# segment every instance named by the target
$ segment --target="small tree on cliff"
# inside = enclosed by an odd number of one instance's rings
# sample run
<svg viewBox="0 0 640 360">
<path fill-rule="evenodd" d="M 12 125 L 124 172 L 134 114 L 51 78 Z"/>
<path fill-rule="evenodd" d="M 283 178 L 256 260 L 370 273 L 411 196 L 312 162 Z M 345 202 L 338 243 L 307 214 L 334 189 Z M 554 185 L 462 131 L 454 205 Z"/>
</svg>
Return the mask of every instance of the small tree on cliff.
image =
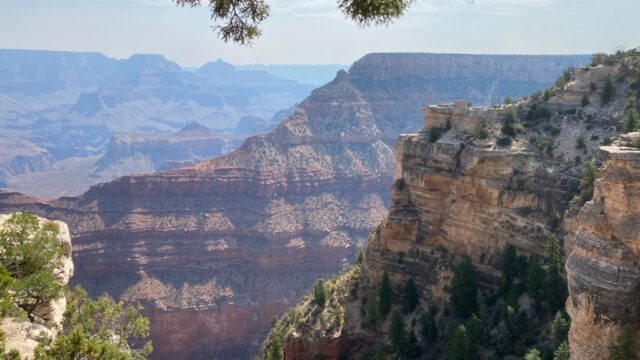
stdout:
<svg viewBox="0 0 640 360">
<path fill-rule="evenodd" d="M 477 299 L 478 285 L 475 267 L 471 263 L 468 259 L 466 259 L 456 266 L 451 284 L 451 303 L 458 314 L 467 317 L 474 313 L 477 313 L 478 309 Z"/>
<path fill-rule="evenodd" d="M 513 245 L 508 245 L 505 250 L 504 255 L 504 259 L 502 267 L 503 281 L 502 291 L 506 292 L 510 290 L 516 277 L 518 276 L 519 272 L 519 267 L 516 249 Z"/>
<path fill-rule="evenodd" d="M 436 342 L 438 335 L 437 323 L 435 316 L 435 311 L 430 311 L 428 312 L 423 312 L 420 318 L 420 326 L 421 330 L 420 332 L 424 342 L 431 343 Z"/>
<path fill-rule="evenodd" d="M 552 314 L 563 308 L 567 293 L 567 289 L 566 284 L 561 275 L 562 267 L 561 251 L 558 239 L 554 234 L 550 234 L 545 247 L 545 263 L 547 300 L 548 310 Z"/>
<path fill-rule="evenodd" d="M 391 342 L 393 352 L 399 355 L 403 353 L 407 344 L 408 335 L 406 330 L 404 321 L 401 314 L 396 310 L 392 315 L 389 327 L 389 335 Z"/>
<path fill-rule="evenodd" d="M 63 331 L 51 344 L 41 343 L 35 351 L 34 360 L 80 359 L 93 360 L 144 360 L 152 350 L 151 342 L 147 340 L 149 333 L 149 319 L 140 315 L 141 306 L 127 305 L 121 301 L 117 302 L 106 296 L 93 301 L 83 289 L 77 286 L 74 291 L 70 293 L 68 306 L 63 323 Z"/>
<path fill-rule="evenodd" d="M 383 316 L 387 315 L 391 309 L 392 295 L 392 291 L 388 272 L 384 271 L 378 294 L 378 307 L 379 313 Z"/>
<path fill-rule="evenodd" d="M 62 294 L 63 286 L 55 282 L 53 274 L 54 270 L 61 265 L 62 257 L 62 249 L 57 239 L 58 229 L 53 223 L 45 223 L 42 227 L 35 216 L 21 213 L 15 213 L 4 223 L 4 228 L 0 233 L 0 263 L 5 267 L 13 281 L 10 287 L 15 302 L 26 311 L 29 318 L 33 320 L 33 312 L 39 307 L 58 297 Z"/>
<path fill-rule="evenodd" d="M 326 300 L 324 284 L 324 281 L 321 279 L 315 283 L 313 290 L 314 301 L 320 308 L 324 307 Z"/>
<path fill-rule="evenodd" d="M 606 78 L 604 87 L 601 94 L 601 101 L 602 105 L 606 105 L 608 103 L 612 100 L 616 90 L 611 76 L 610 73 Z"/>
<path fill-rule="evenodd" d="M 406 283 L 403 290 L 403 310 L 409 313 L 413 312 L 417 306 L 419 301 L 418 296 L 418 292 L 415 283 L 411 277 Z"/>
</svg>

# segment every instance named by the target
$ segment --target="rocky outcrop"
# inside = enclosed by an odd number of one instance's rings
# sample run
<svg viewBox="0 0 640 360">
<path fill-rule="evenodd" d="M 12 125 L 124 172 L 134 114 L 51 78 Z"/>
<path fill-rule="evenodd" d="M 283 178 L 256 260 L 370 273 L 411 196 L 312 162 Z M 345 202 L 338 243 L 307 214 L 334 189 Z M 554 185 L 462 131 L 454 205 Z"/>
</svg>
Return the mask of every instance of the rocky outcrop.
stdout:
<svg viewBox="0 0 640 360">
<path fill-rule="evenodd" d="M 186 168 L 154 174 L 129 176 L 93 187 L 82 196 L 45 201 L 14 193 L 0 193 L 0 208 L 36 212 L 68 221 L 74 235 L 74 256 L 79 272 L 73 281 L 82 284 L 93 296 L 106 292 L 115 297 L 144 303 L 152 320 L 153 357 L 158 359 L 211 358 L 246 358 L 258 351 L 274 315 L 279 315 L 303 296 L 318 277 L 327 277 L 342 270 L 354 257 L 356 249 L 365 243 L 370 229 L 386 216 L 395 158 L 391 143 L 403 131 L 420 128 L 423 121 L 419 106 L 441 98 L 451 101 L 482 85 L 475 82 L 473 61 L 447 63 L 430 54 L 372 54 L 358 61 L 348 72 L 340 71 L 334 81 L 316 90 L 284 121 L 271 132 L 248 138 L 240 148 L 221 157 Z M 560 193 L 539 189 L 540 194 L 509 193 L 501 187 L 517 183 L 517 173 L 506 168 L 512 162 L 531 179 L 548 179 L 535 171 L 540 164 L 518 164 L 530 154 L 526 148 L 511 158 L 506 150 L 477 144 L 464 151 L 458 167 L 457 153 L 470 142 L 466 139 L 445 137 L 435 146 L 417 135 L 406 138 L 407 158 L 428 168 L 428 179 L 440 180 L 439 190 L 456 192 L 440 202 L 439 215 L 431 215 L 420 198 L 428 195 L 428 191 L 415 194 L 413 211 L 426 219 L 416 227 L 419 238 L 428 233 L 427 247 L 444 240 L 445 231 L 454 231 L 457 222 L 452 216 L 439 225 L 436 218 L 453 209 L 465 217 L 464 205 L 480 207 L 469 199 L 474 190 L 490 192 L 486 201 L 492 211 L 501 211 L 500 224 L 514 222 L 522 227 L 502 232 L 494 245 L 485 233 L 486 248 L 474 250 L 477 257 L 485 253 L 487 265 L 496 261 L 495 252 L 513 234 L 521 237 L 526 226 L 538 226 L 537 211 L 562 212 L 556 200 Z M 508 214 L 506 210 L 533 201 L 533 219 Z M 422 175 L 407 168 L 408 188 L 424 186 Z M 518 95 L 510 88 L 494 92 L 495 99 Z M 471 246 L 463 237 L 473 231 L 467 228 L 452 247 Z M 502 166 L 500 173 L 486 175 L 493 163 Z M 423 149 L 440 156 L 431 160 L 423 159 Z M 541 247 L 532 241 L 523 243 L 533 252 Z M 442 94 L 440 84 L 456 83 Z M 501 67 L 493 67 L 488 76 L 493 78 Z M 545 57 L 554 72 L 556 62 Z M 500 58 L 506 65 L 512 58 Z M 516 61 L 513 66 L 530 64 Z M 484 95 L 472 99 L 486 100 Z M 461 207 L 450 205 L 455 200 Z"/>
<path fill-rule="evenodd" d="M 416 285 L 421 304 L 426 307 L 436 304 L 439 309 L 447 306 L 453 265 L 463 258 L 469 258 L 478 270 L 480 281 L 488 290 L 498 286 L 504 248 L 510 244 L 522 255 L 542 256 L 548 234 L 565 235 L 559 226 L 578 202 L 569 203 L 577 192 L 583 160 L 599 161 L 599 139 L 616 135 L 615 127 L 621 124 L 629 86 L 638 70 L 616 64 L 575 70 L 564 85 L 551 89 L 544 98 L 540 93 L 511 105 L 487 109 L 473 108 L 465 101 L 439 106 L 424 106 L 424 128 L 420 133 L 400 135 L 395 148 L 396 166 L 389 213 L 368 239 L 365 258 L 356 281 L 349 297 L 343 293 L 331 308 L 344 310 L 343 322 L 330 333 L 320 334 L 309 329 L 321 329 L 327 318 L 305 315 L 319 310 L 307 297 L 276 324 L 274 336 L 282 340 L 284 359 L 310 358 L 320 352 L 330 359 L 339 358 L 333 350 L 339 343 L 349 355 L 356 358 L 368 351 L 387 353 L 391 350 L 386 340 L 385 324 L 368 329 L 363 314 L 364 298 L 375 295 L 384 272 L 388 274 L 397 301 L 403 286 L 411 279 Z M 638 210 L 633 196 L 637 195 L 637 149 L 620 151 L 617 147 L 604 147 L 610 159 L 597 185 L 594 200 L 581 210 L 578 219 L 565 219 L 569 231 L 579 225 L 573 252 L 567 265 L 571 294 L 569 311 L 574 321 L 570 336 L 573 358 L 605 358 L 610 335 L 619 329 L 623 313 L 636 317 L 638 288 L 637 259 L 634 254 L 638 239 Z M 603 107 L 593 87 L 600 88 L 608 75 L 618 79 L 616 98 Z M 522 131 L 507 142 L 498 142 L 503 136 L 503 118 L 512 110 Z M 594 101 L 578 109 L 573 101 L 586 95 Z M 602 347 L 591 357 L 591 345 Z M 407 325 L 417 320 L 405 314 Z M 370 344 L 366 350 L 356 344 Z M 267 347 L 275 344 L 270 337 Z"/>
<path fill-rule="evenodd" d="M 640 314 L 640 268 L 639 264 L 640 254 L 640 184 L 640 148 L 619 143 L 613 146 L 605 146 L 600 149 L 607 160 L 595 185 L 593 200 L 587 203 L 580 211 L 577 218 L 578 228 L 575 238 L 575 244 L 566 264 L 570 296 L 566 307 L 572 319 L 570 334 L 570 340 L 572 359 L 609 359 L 609 346 L 616 341 L 623 328 L 628 325 L 635 331 L 634 342 L 638 341 Z M 635 139 L 640 138 L 640 133 L 635 133 Z M 636 344 L 638 355 L 640 348 Z"/>
<path fill-rule="evenodd" d="M 55 338 L 61 329 L 64 314 L 66 310 L 66 297 L 62 294 L 61 297 L 35 309 L 33 313 L 35 321 L 31 322 L 25 318 L 3 318 L 0 323 L 0 329 L 5 335 L 5 347 L 7 351 L 16 349 L 23 358 L 30 359 L 41 338 Z M 72 260 L 72 244 L 68 227 L 64 222 L 38 218 L 41 226 L 46 223 L 54 223 L 58 230 L 57 238 L 62 249 L 63 256 L 61 264 L 54 272 L 54 280 L 62 285 L 67 285 L 74 273 L 74 264 Z M 0 214 L 0 229 L 2 228 L 11 215 Z"/>
</svg>

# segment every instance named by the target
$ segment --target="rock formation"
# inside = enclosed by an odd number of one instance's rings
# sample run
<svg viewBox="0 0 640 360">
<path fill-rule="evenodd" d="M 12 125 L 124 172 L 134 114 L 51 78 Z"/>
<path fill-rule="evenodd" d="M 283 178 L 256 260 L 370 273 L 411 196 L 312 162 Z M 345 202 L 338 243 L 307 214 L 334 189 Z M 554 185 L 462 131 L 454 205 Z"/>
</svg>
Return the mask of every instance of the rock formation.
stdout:
<svg viewBox="0 0 640 360">
<path fill-rule="evenodd" d="M 469 258 L 478 270 L 481 283 L 487 288 L 498 287 L 505 246 L 512 244 L 520 255 L 543 256 L 545 240 L 551 232 L 563 236 L 562 222 L 569 232 L 577 226 L 579 230 L 567 248 L 572 254 L 567 264 L 571 296 L 568 309 L 574 321 L 570 337 L 573 359 L 606 358 L 611 337 L 629 320 L 623 320 L 626 315 L 637 321 L 637 298 L 640 275 L 637 265 L 638 219 L 637 195 L 638 191 L 638 149 L 622 149 L 618 146 L 601 148 L 609 159 L 603 171 L 603 178 L 597 181 L 593 200 L 580 211 L 577 220 L 571 218 L 579 202 L 571 200 L 577 192 L 582 162 L 590 159 L 598 163 L 600 140 L 615 136 L 621 123 L 628 96 L 635 97 L 629 86 L 638 75 L 638 64 L 618 63 L 575 70 L 545 95 L 537 94 L 510 105 L 489 109 L 473 108 L 463 100 L 449 105 L 424 107 L 424 128 L 420 133 L 401 135 L 396 144 L 396 167 L 388 217 L 369 235 L 363 264 L 330 282 L 328 306 L 320 310 L 309 295 L 276 324 L 267 340 L 266 349 L 278 349 L 278 342 L 283 341 L 281 355 L 286 359 L 306 359 L 322 353 L 325 359 L 337 359 L 343 351 L 353 357 L 390 351 L 385 334 L 387 324 L 372 328 L 366 327 L 362 302 L 379 288 L 383 273 L 388 273 L 396 301 L 403 286 L 410 278 L 415 282 L 422 306 L 437 305 L 440 310 L 447 305 L 453 265 L 462 258 Z M 618 80 L 615 98 L 610 103 L 600 104 L 599 93 L 608 75 Z M 506 112 L 514 112 L 521 132 L 504 142 Z M 414 324 L 416 319 L 406 315 L 405 322 Z M 590 102 L 581 101 L 585 96 Z"/>
<path fill-rule="evenodd" d="M 38 344 L 39 339 L 46 337 L 52 338 L 56 336 L 61 329 L 62 322 L 64 313 L 66 309 L 66 299 L 63 294 L 61 297 L 52 301 L 47 304 L 36 309 L 34 313 L 38 321 L 32 323 L 25 318 L 14 318 L 10 317 L 1 319 L 0 329 L 5 335 L 5 347 L 7 351 L 14 349 L 18 351 L 22 357 L 29 359 L 33 356 L 33 353 Z M 72 260 L 72 246 L 71 239 L 68 227 L 64 222 L 38 218 L 41 225 L 48 222 L 54 223 L 58 229 L 57 238 L 62 248 L 63 256 L 61 266 L 56 269 L 54 273 L 55 281 L 62 285 L 66 285 L 74 274 L 74 264 Z M 9 219 L 11 215 L 0 214 L 0 230 L 4 227 L 5 222 Z"/>
<path fill-rule="evenodd" d="M 215 159 L 185 168 L 154 174 L 129 176 L 93 187 L 82 196 L 46 201 L 15 193 L 0 193 L 0 209 L 20 209 L 66 220 L 74 235 L 74 259 L 79 272 L 73 281 L 82 284 L 93 296 L 106 292 L 115 297 L 144 303 L 151 320 L 156 359 L 245 358 L 258 351 L 274 315 L 279 315 L 302 296 L 318 277 L 327 277 L 340 271 L 354 259 L 356 248 L 365 243 L 370 228 L 385 217 L 395 159 L 391 144 L 402 131 L 419 128 L 422 120 L 418 106 L 442 99 L 451 101 L 467 95 L 474 101 L 488 101 L 517 96 L 520 87 L 542 87 L 542 80 L 554 78 L 558 64 L 552 58 L 461 56 L 445 56 L 425 54 L 372 54 L 355 63 L 348 72 L 340 71 L 334 81 L 317 90 L 272 132 L 248 138 L 239 149 Z M 444 171 L 442 191 L 458 186 L 461 190 L 450 197 L 463 205 L 474 189 L 490 191 L 486 198 L 496 211 L 533 202 L 533 211 L 561 212 L 557 193 L 539 187 L 540 194 L 495 194 L 507 183 L 518 183 L 516 173 L 506 167 L 528 156 L 527 150 L 511 158 L 506 150 L 473 146 L 464 151 L 464 166 L 457 166 L 456 154 L 468 140 L 446 138 L 434 146 L 417 137 L 409 137 L 405 145 L 420 162 L 419 150 L 425 146 L 441 156 L 433 163 Z M 484 253 L 488 264 L 497 261 L 493 255 L 511 233 L 521 236 L 523 229 L 505 230 L 497 242 L 477 251 L 478 258 Z M 544 220 L 513 217 L 505 210 L 500 223 L 535 227 Z M 532 67 L 536 76 L 524 79 L 513 71 L 502 77 L 498 73 L 510 66 Z M 434 240 L 453 230 L 454 218 L 432 225 Z M 503 166 L 505 170 L 484 180 L 476 178 L 489 172 L 483 161 Z M 532 179 L 548 179 L 535 171 L 537 163 L 517 165 Z M 465 170 L 465 185 L 454 185 L 457 171 Z M 406 173 L 415 178 L 409 187 L 421 185 L 420 173 Z M 539 243 L 527 242 L 531 252 L 539 251 Z M 427 222 L 420 226 L 420 233 L 427 231 Z M 476 71 L 481 72 L 482 80 L 477 82 Z M 442 214 L 450 207 L 442 202 Z M 460 207 L 459 216 L 465 215 L 465 209 Z"/>
<path fill-rule="evenodd" d="M 595 181 L 593 200 L 587 203 L 580 211 L 577 218 L 578 228 L 575 238 L 575 244 L 566 264 L 570 295 L 566 309 L 572 318 L 570 340 L 572 359 L 608 359 L 610 345 L 616 341 L 623 328 L 628 325 L 634 330 L 636 343 L 640 332 L 638 325 L 640 318 L 640 260 L 640 147 L 640 133 L 631 133 L 613 146 L 605 146 L 600 149 L 606 161 L 599 178 Z"/>
</svg>

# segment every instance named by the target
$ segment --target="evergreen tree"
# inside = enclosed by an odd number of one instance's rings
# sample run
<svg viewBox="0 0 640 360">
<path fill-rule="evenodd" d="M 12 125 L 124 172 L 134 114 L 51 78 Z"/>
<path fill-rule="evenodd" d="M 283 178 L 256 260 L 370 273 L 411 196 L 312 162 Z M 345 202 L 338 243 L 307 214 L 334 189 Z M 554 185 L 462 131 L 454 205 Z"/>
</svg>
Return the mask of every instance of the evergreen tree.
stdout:
<svg viewBox="0 0 640 360">
<path fill-rule="evenodd" d="M 623 126 L 623 131 L 626 132 L 633 132 L 638 130 L 639 124 L 638 114 L 634 107 L 628 107 L 625 111 L 625 118 Z"/>
<path fill-rule="evenodd" d="M 389 327 L 389 335 L 391 342 L 392 348 L 394 353 L 398 355 L 404 355 L 406 350 L 405 346 L 407 345 L 408 336 L 407 332 L 405 328 L 405 324 L 401 314 L 397 310 L 392 313 L 392 315 Z"/>
<path fill-rule="evenodd" d="M 105 295 L 97 300 L 91 300 L 85 291 L 78 287 L 70 294 L 69 301 L 63 324 L 63 331 L 48 347 L 42 342 L 36 350 L 34 360 L 43 360 L 74 359 L 99 360 L 144 360 L 152 350 L 151 342 L 147 340 L 149 333 L 149 320 L 141 315 L 142 306 L 128 305 L 121 301 L 116 302 Z"/>
<path fill-rule="evenodd" d="M 367 317 L 366 322 L 369 328 L 374 329 L 377 327 L 378 319 L 378 308 L 375 294 L 372 293 L 368 298 L 366 310 Z"/>
<path fill-rule="evenodd" d="M 550 234 L 547 239 L 544 252 L 547 272 L 560 272 L 562 264 L 561 255 L 561 251 L 559 241 L 555 234 Z"/>
<path fill-rule="evenodd" d="M 403 309 L 405 312 L 412 313 L 417 306 L 419 302 L 417 289 L 415 283 L 412 278 L 409 278 L 404 287 L 403 292 Z"/>
<path fill-rule="evenodd" d="M 552 322 L 551 329 L 551 334 L 554 340 L 554 344 L 561 344 L 567 340 L 568 333 L 570 325 L 570 321 L 564 316 L 563 311 L 558 311 L 555 316 Z"/>
<path fill-rule="evenodd" d="M 270 8 L 268 0 L 212 0 L 204 2 L 200 0 L 174 0 L 178 6 L 198 7 L 206 3 L 210 10 L 210 17 L 216 24 L 212 27 L 217 33 L 219 38 L 226 42 L 231 42 L 243 45 L 250 45 L 263 34 L 258 26 L 269 17 Z M 372 24 L 381 25 L 386 25 L 401 17 L 413 2 L 413 0 L 338 0 L 337 5 L 344 15 L 362 27 Z"/>
<path fill-rule="evenodd" d="M 568 345 L 569 344 L 565 341 L 558 346 L 559 347 L 555 350 L 553 360 L 569 360 L 570 358 L 570 354 Z"/>
<path fill-rule="evenodd" d="M 480 319 L 476 314 L 472 314 L 470 318 L 465 322 L 465 328 L 467 333 L 467 337 L 469 341 L 469 347 L 470 351 L 475 359 L 478 352 L 479 346 L 482 336 L 482 323 Z"/>
<path fill-rule="evenodd" d="M 502 266 L 503 282 L 503 291 L 506 292 L 510 290 L 513 284 L 513 283 L 519 272 L 519 267 L 516 250 L 513 245 L 509 245 L 505 248 L 503 264 Z"/>
<path fill-rule="evenodd" d="M 62 250 L 57 235 L 59 230 L 54 223 L 46 223 L 41 226 L 39 221 L 34 215 L 15 213 L 4 223 L 4 228 L 0 233 L 0 261 L 12 278 L 10 291 L 15 302 L 26 311 L 28 317 L 32 319 L 34 310 L 57 298 L 62 295 L 63 286 L 57 283 L 54 278 L 53 273 L 62 263 Z"/>
<path fill-rule="evenodd" d="M 478 293 L 478 285 L 476 271 L 474 265 L 467 259 L 456 266 L 451 284 L 451 302 L 456 312 L 460 315 L 467 317 L 478 311 L 477 297 Z"/>
<path fill-rule="evenodd" d="M 527 273 L 526 290 L 529 295 L 533 301 L 534 308 L 538 311 L 540 310 L 542 299 L 543 301 L 543 294 L 545 277 L 545 273 L 542 268 L 534 258 L 530 258 Z"/>
<path fill-rule="evenodd" d="M 595 181 L 598 176 L 598 172 L 593 162 L 586 162 L 583 166 L 581 179 L 579 185 L 580 189 L 587 189 L 592 188 Z"/>
<path fill-rule="evenodd" d="M 412 330 L 409 334 L 409 336 L 407 340 L 406 351 L 405 351 L 407 358 L 413 359 L 420 355 L 420 349 L 417 338 L 414 331 Z"/>
<path fill-rule="evenodd" d="M 581 102 L 581 106 L 584 107 L 585 107 L 590 104 L 590 102 L 588 97 L 585 93 L 585 95 L 583 95 Z"/>
<path fill-rule="evenodd" d="M 324 307 L 326 300 L 326 298 L 324 286 L 324 281 L 321 279 L 315 283 L 313 290 L 314 301 L 320 308 Z"/>
<path fill-rule="evenodd" d="M 362 263 L 364 259 L 364 254 L 363 250 L 360 250 L 357 256 L 356 260 L 356 264 L 358 265 L 362 264 Z"/>
<path fill-rule="evenodd" d="M 601 94 L 601 101 L 602 105 L 605 105 L 610 102 L 615 94 L 616 90 L 611 75 L 609 74 L 606 79 L 604 87 Z"/>
<path fill-rule="evenodd" d="M 14 279 L 12 278 L 10 272 L 3 266 L 5 265 L 0 264 L 0 319 L 6 316 L 8 316 L 14 313 L 16 309 L 11 291 L 11 289 L 14 283 Z"/>
<path fill-rule="evenodd" d="M 464 325 L 460 325 L 454 332 L 450 338 L 446 347 L 445 356 L 445 360 L 470 360 L 474 359 L 467 333 L 466 329 Z"/>
<path fill-rule="evenodd" d="M 610 360 L 638 360 L 635 350 L 634 332 L 631 326 L 627 325 L 623 329 L 616 342 L 610 346 Z"/>
<path fill-rule="evenodd" d="M 566 284 L 561 275 L 562 268 L 561 265 L 561 251 L 558 239 L 554 234 L 550 234 L 545 246 L 546 278 L 546 298 L 548 306 L 548 309 L 552 314 L 564 307 L 564 303 L 567 295 L 567 289 Z"/>
<path fill-rule="evenodd" d="M 517 117 L 514 111 L 510 109 L 509 109 L 502 114 L 503 125 L 502 126 L 502 130 L 501 130 L 503 135 L 512 137 L 516 135 L 516 132 L 514 126 L 517 119 Z"/>
<path fill-rule="evenodd" d="M 421 335 L 424 341 L 428 343 L 433 343 L 437 340 L 438 336 L 438 331 L 437 324 L 435 316 L 435 313 L 431 312 L 423 312 L 420 318 L 420 323 Z"/>
<path fill-rule="evenodd" d="M 525 355 L 524 359 L 527 360 L 542 360 L 540 352 L 536 348 L 532 349 Z"/>
<path fill-rule="evenodd" d="M 517 335 L 517 316 L 513 308 L 506 306 L 501 312 L 500 321 L 498 325 L 497 342 L 497 347 L 496 349 L 499 354 L 504 356 L 511 353 L 515 344 Z"/>
<path fill-rule="evenodd" d="M 379 290 L 378 297 L 378 305 L 379 315 L 386 316 L 389 312 L 391 308 L 392 296 L 392 291 L 388 272 L 384 271 Z"/>
</svg>

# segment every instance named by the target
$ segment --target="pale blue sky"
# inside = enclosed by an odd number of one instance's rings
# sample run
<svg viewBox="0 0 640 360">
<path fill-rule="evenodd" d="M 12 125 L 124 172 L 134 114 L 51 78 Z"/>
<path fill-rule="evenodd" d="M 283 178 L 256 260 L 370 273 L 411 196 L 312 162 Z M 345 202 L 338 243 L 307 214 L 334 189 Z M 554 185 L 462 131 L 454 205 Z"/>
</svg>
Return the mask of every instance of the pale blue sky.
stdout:
<svg viewBox="0 0 640 360">
<path fill-rule="evenodd" d="M 168 0 L 0 0 L 0 48 L 44 49 L 82 51 L 98 51 L 117 58 L 126 57 L 133 53 L 160 53 L 184 66 L 200 65 L 213 59 L 221 58 L 237 64 L 268 63 L 349 64 L 369 52 L 435 52 L 480 53 L 558 54 L 591 53 L 640 46 L 640 0 L 417 0 L 404 17 L 388 27 L 359 28 L 340 14 L 333 0 L 270 0 L 272 16 L 262 25 L 263 35 L 251 48 L 222 43 L 211 30 L 208 9 L 177 8 Z"/>
</svg>

